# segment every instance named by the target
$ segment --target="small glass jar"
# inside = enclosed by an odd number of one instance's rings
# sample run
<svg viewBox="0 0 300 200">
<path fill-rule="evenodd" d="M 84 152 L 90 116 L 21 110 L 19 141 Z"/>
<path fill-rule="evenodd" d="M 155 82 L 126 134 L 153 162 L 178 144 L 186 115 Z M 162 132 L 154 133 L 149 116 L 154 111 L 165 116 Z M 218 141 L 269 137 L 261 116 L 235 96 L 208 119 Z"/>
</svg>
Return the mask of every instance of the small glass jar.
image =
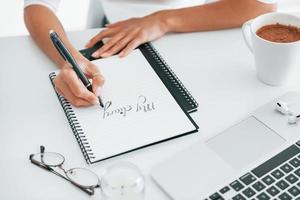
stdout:
<svg viewBox="0 0 300 200">
<path fill-rule="evenodd" d="M 140 170 L 137 166 L 129 162 L 120 162 L 107 168 L 100 180 L 101 184 L 102 192 L 104 200 L 145 200 L 145 179 Z"/>
</svg>

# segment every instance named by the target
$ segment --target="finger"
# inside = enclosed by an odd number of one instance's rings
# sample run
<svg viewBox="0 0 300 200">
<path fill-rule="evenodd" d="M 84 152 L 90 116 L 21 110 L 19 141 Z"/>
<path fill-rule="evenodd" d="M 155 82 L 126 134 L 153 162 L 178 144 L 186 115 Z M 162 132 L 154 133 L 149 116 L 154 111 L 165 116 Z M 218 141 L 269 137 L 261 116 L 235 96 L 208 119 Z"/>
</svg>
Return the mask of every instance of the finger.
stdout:
<svg viewBox="0 0 300 200">
<path fill-rule="evenodd" d="M 99 49 L 92 54 L 93 57 L 96 58 L 101 57 L 99 56 L 103 57 L 107 57 L 109 55 L 103 54 L 117 43 L 124 37 L 126 33 L 122 32 L 118 34 L 114 36 L 110 39 L 109 39 L 107 43 L 106 43 Z"/>
<path fill-rule="evenodd" d="M 113 29 L 109 28 L 110 29 L 106 29 L 102 31 L 92 38 L 86 45 L 87 48 L 89 48 L 93 46 L 99 41 L 103 39 L 103 38 L 110 37 L 119 31 L 117 29 Z"/>
<path fill-rule="evenodd" d="M 129 43 L 119 54 L 120 57 L 124 57 L 126 56 L 131 52 L 137 47 L 141 44 L 143 43 L 142 40 L 139 39 L 135 39 Z"/>
<path fill-rule="evenodd" d="M 54 87 L 56 91 L 59 95 L 62 95 L 62 93 L 59 87 L 60 86 L 62 81 L 60 77 L 56 76 L 53 81 L 55 87 Z"/>
<path fill-rule="evenodd" d="M 92 105 L 91 103 L 84 100 L 85 99 L 78 98 L 72 94 L 69 90 L 70 89 L 66 89 L 65 91 L 64 89 L 64 93 L 62 90 L 62 95 L 73 105 L 77 107 L 84 107 Z"/>
<path fill-rule="evenodd" d="M 103 76 L 98 75 L 100 76 L 95 76 L 93 79 L 92 85 L 94 93 L 97 95 L 95 96 L 100 96 L 102 91 L 102 87 L 103 87 L 105 81 L 103 77 Z"/>
<path fill-rule="evenodd" d="M 62 79 L 57 79 L 55 83 L 55 87 L 58 92 L 63 96 L 72 104 L 79 107 L 82 106 L 88 106 L 92 104 L 88 102 L 83 99 L 81 99 L 75 96 L 71 93 L 70 89 Z"/>
<path fill-rule="evenodd" d="M 62 69 L 60 73 L 62 73 L 61 76 L 64 82 L 69 88 L 70 89 L 72 94 L 77 97 L 83 99 L 91 104 L 95 104 L 97 102 L 97 98 L 92 92 L 88 91 L 86 87 L 83 84 L 78 78 L 76 74 L 73 70 L 69 69 Z"/>
<path fill-rule="evenodd" d="M 55 87 L 55 91 L 60 95 L 63 96 L 62 92 L 61 91 L 55 84 L 54 82 Z"/>
<path fill-rule="evenodd" d="M 115 54 L 119 52 L 123 49 L 133 40 L 134 40 L 134 38 L 135 32 L 134 32 L 120 40 L 112 47 L 101 55 L 103 57 L 108 57 Z"/>
<path fill-rule="evenodd" d="M 101 89 L 105 81 L 104 77 L 103 76 L 98 69 L 94 64 L 91 64 L 86 70 L 86 75 L 93 80 L 92 82 L 92 86 L 94 94 L 96 94 L 96 96 L 99 96 L 101 92 Z"/>
</svg>

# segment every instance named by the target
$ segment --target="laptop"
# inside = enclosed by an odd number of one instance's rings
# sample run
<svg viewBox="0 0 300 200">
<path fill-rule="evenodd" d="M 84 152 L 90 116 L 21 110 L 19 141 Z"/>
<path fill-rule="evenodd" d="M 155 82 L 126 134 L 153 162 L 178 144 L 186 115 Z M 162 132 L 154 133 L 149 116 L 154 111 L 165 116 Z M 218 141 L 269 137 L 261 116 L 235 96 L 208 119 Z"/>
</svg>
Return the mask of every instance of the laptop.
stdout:
<svg viewBox="0 0 300 200">
<path fill-rule="evenodd" d="M 274 199 L 283 200 L 295 199 L 300 200 L 300 122 L 297 124 L 288 124 L 288 117 L 275 110 L 275 106 L 278 101 L 282 101 L 288 103 L 291 109 L 300 113 L 300 93 L 296 92 L 289 92 L 258 109 L 245 119 L 221 133 L 203 142 L 203 141 L 191 146 L 159 164 L 153 168 L 151 175 L 154 180 L 159 186 L 171 199 L 178 200 L 199 200 L 203 199 L 216 200 L 230 199 L 235 200 L 253 199 L 262 200 Z"/>
</svg>

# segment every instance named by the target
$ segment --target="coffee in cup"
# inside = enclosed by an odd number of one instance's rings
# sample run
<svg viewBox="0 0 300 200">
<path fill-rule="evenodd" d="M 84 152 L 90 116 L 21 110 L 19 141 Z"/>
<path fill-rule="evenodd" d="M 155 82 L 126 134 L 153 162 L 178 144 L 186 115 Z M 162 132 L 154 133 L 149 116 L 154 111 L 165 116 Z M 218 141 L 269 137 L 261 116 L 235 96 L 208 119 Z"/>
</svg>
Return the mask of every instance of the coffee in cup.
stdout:
<svg viewBox="0 0 300 200">
<path fill-rule="evenodd" d="M 290 25 L 286 25 L 278 23 L 274 24 L 272 24 L 266 25 L 260 28 L 256 31 L 256 34 L 260 37 L 266 40 L 273 42 L 282 43 L 286 43 L 295 42 L 300 40 L 300 27 L 298 27 Z"/>
</svg>

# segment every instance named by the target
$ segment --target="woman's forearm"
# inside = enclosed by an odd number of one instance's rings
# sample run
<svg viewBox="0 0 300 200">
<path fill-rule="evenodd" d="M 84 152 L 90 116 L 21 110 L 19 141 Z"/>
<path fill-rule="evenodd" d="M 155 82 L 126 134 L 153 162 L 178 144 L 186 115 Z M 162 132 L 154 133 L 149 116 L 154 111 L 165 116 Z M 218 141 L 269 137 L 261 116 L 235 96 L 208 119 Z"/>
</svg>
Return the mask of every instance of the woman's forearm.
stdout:
<svg viewBox="0 0 300 200">
<path fill-rule="evenodd" d="M 162 11 L 157 13 L 161 19 L 164 23 L 168 32 L 187 32 L 204 31 L 221 29 L 239 27 L 246 21 L 259 15 L 269 12 L 275 11 L 277 7 L 276 4 L 264 4 L 259 2 L 255 0 L 221 0 L 216 2 L 193 7 L 171 10 Z"/>
<path fill-rule="evenodd" d="M 55 48 L 52 43 L 49 37 L 49 30 L 54 30 L 58 33 L 60 37 L 71 52 L 75 54 L 77 52 L 71 44 L 66 35 L 62 25 L 59 20 L 51 10 L 44 6 L 38 5 L 34 5 L 24 8 L 24 18 L 26 26 L 31 36 L 37 44 L 59 67 L 63 66 L 65 62 Z"/>
</svg>

